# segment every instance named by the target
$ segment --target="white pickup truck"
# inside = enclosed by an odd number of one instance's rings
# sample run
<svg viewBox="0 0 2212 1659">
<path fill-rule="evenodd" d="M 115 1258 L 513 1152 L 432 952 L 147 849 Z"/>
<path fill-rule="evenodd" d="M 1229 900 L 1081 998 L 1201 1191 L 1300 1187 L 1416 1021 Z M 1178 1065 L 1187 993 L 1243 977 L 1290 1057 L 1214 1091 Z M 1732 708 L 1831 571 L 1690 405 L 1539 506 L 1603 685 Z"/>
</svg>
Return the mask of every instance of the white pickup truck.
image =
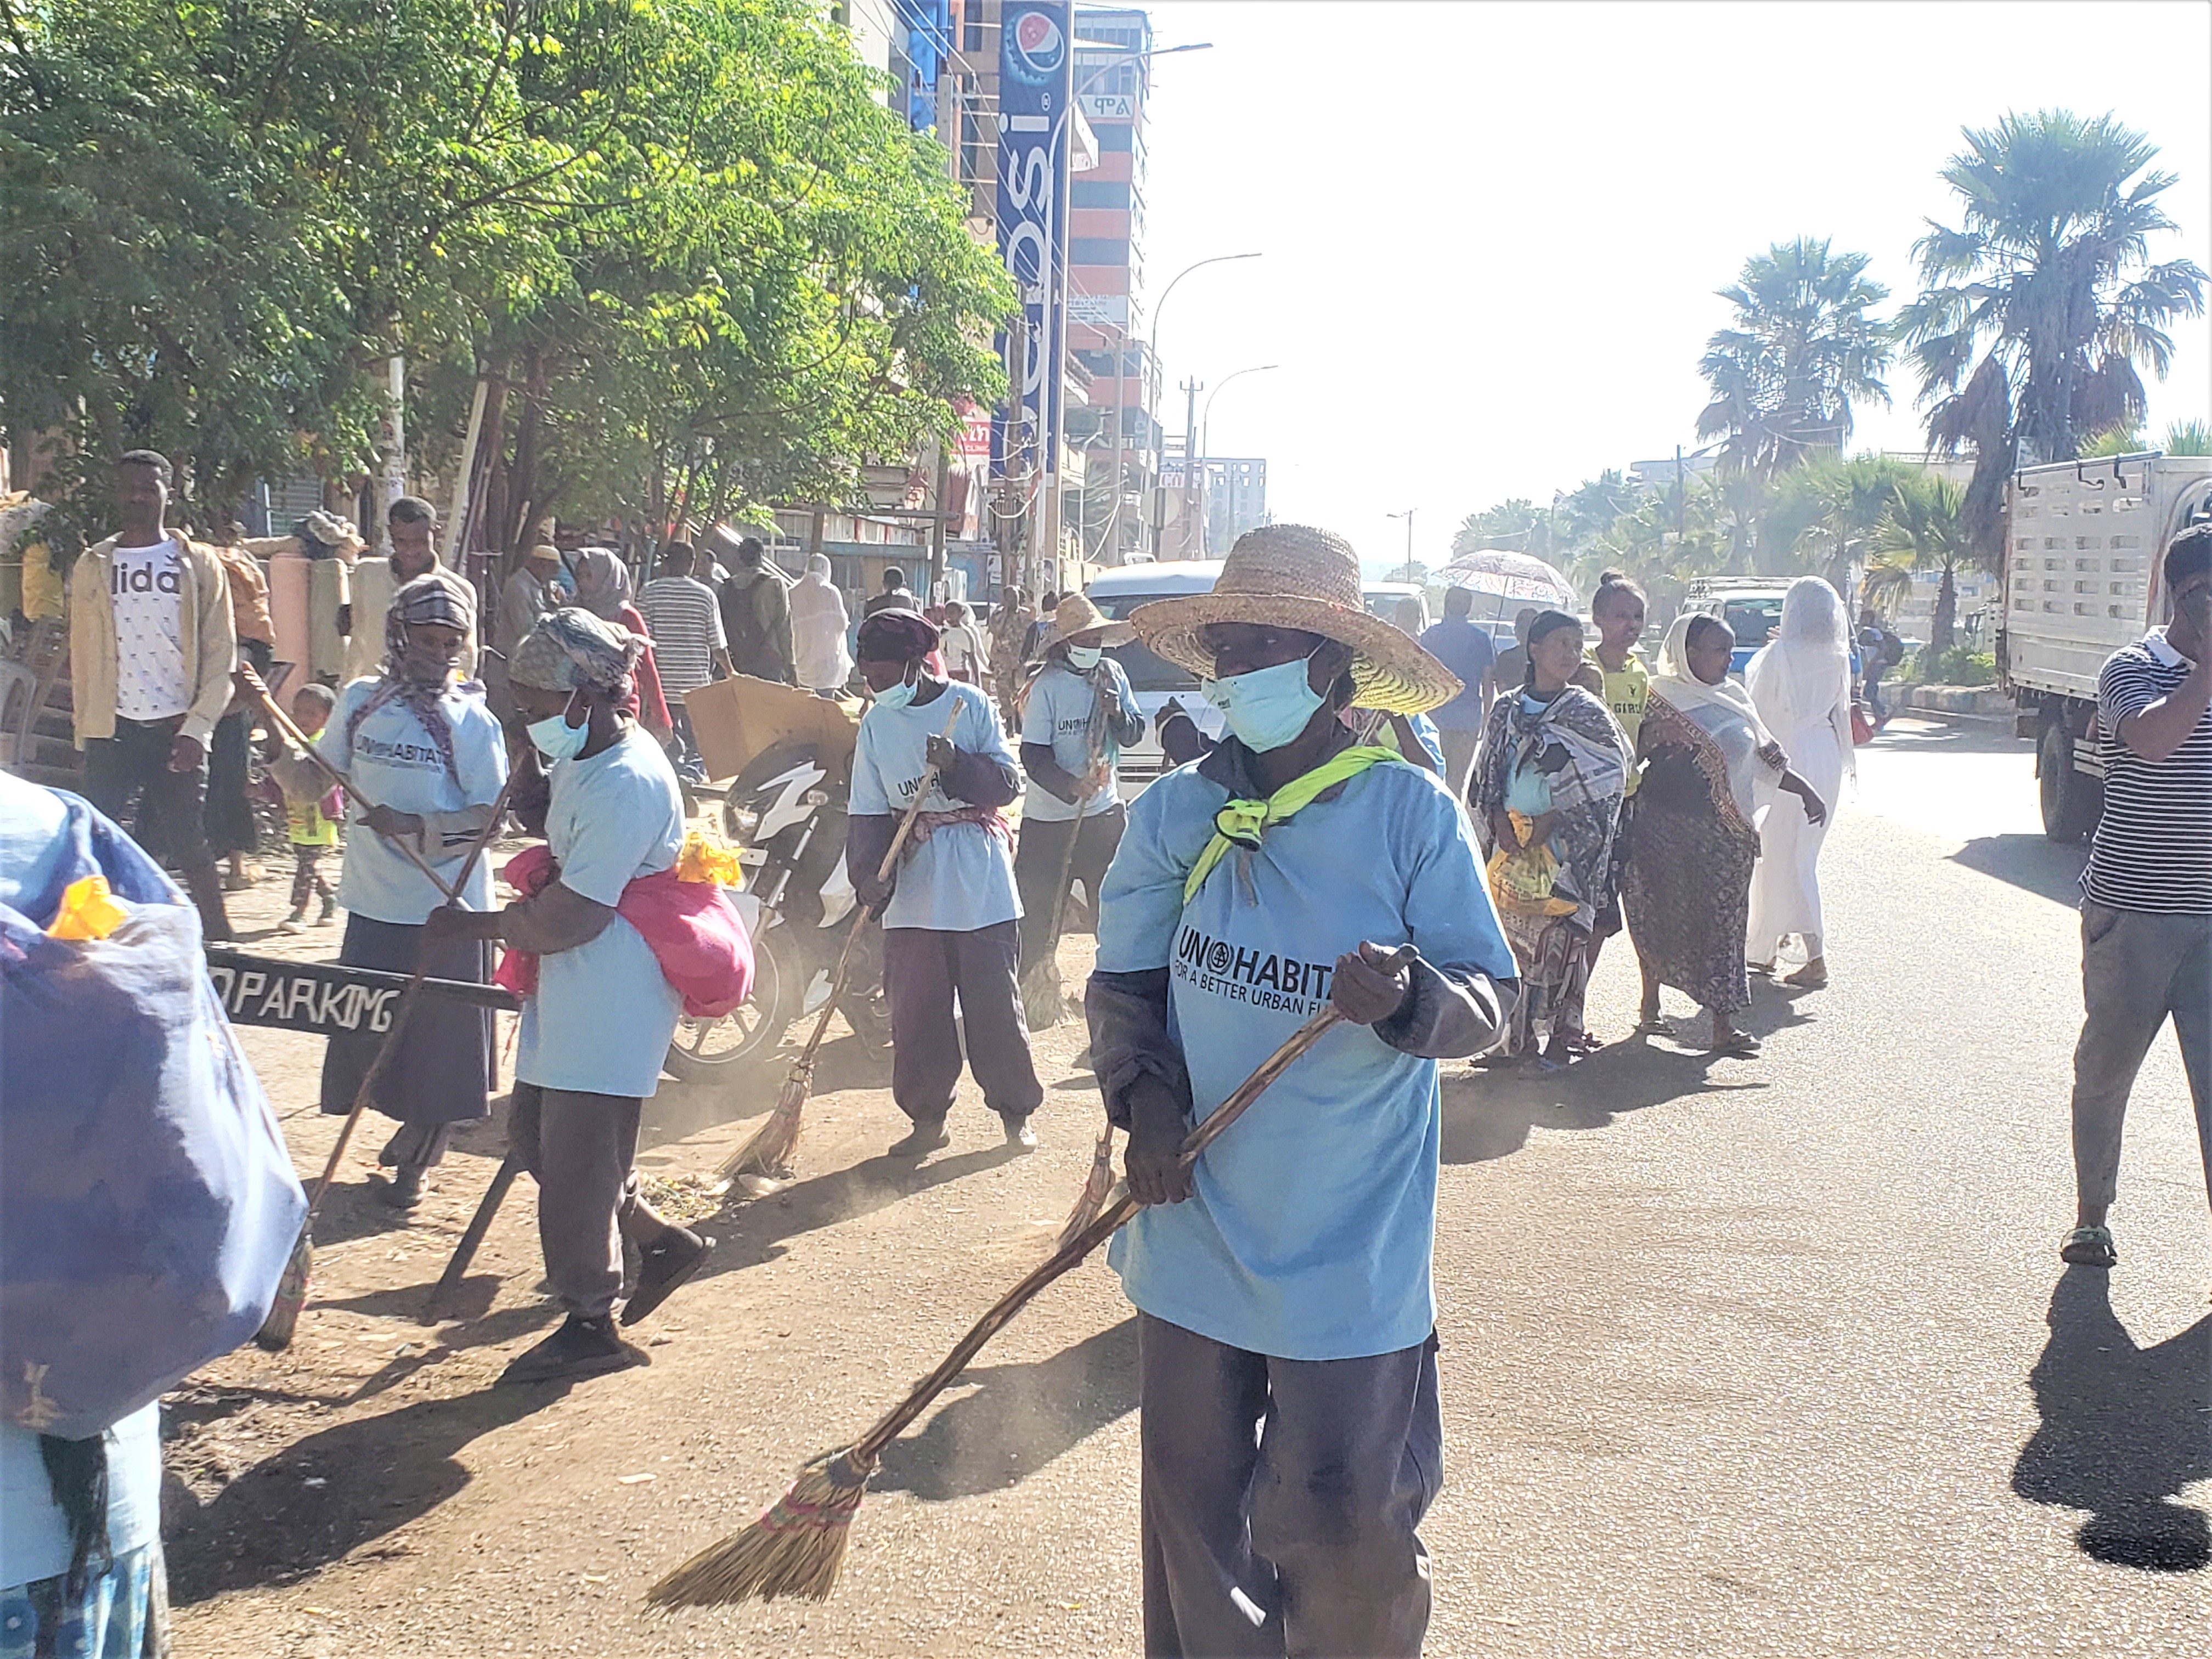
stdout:
<svg viewBox="0 0 2212 1659">
<path fill-rule="evenodd" d="M 2003 609 L 1996 648 L 2001 683 L 2016 701 L 2019 733 L 2037 738 L 2037 769 L 2044 830 L 2053 842 L 2077 842 L 2094 827 L 2102 810 L 2102 769 L 2096 726 L 2098 673 L 2112 652 L 2138 639 L 2164 614 L 2158 571 L 2167 543 L 2194 520 L 2212 513 L 2212 457 L 2174 457 L 2151 452 L 2037 465 L 2018 471 L 2008 487 Z"/>
</svg>

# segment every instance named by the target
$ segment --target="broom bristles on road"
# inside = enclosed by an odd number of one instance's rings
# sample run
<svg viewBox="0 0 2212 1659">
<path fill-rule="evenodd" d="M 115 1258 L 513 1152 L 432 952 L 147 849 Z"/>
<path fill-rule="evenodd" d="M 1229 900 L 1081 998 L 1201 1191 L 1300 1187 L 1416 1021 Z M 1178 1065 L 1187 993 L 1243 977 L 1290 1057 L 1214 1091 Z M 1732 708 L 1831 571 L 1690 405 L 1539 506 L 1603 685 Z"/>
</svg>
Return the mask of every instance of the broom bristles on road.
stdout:
<svg viewBox="0 0 2212 1659">
<path fill-rule="evenodd" d="M 660 1607 L 714 1606 L 750 1599 L 771 1600 L 781 1595 L 821 1601 L 829 1596 L 839 1576 L 851 1521 L 863 1498 L 869 1473 L 852 1468 L 848 1454 L 839 1452 L 808 1466 L 787 1492 L 748 1528 L 702 1552 L 653 1585 L 647 1594 L 649 1603 Z"/>
<path fill-rule="evenodd" d="M 852 1517 L 883 1453 L 962 1372 L 985 1345 L 1042 1290 L 1082 1261 L 1142 1207 L 1117 1185 L 1100 1214 L 992 1305 L 931 1373 L 921 1379 L 850 1448 L 807 1465 L 785 1496 L 746 1528 L 696 1556 L 647 1589 L 648 1602 L 661 1607 L 718 1605 L 735 1601 L 795 1595 L 819 1601 L 827 1597 L 839 1576 Z M 1304 1023 L 1184 1140 L 1179 1158 L 1186 1169 L 1290 1066 L 1342 1018 L 1331 1005 Z"/>
<path fill-rule="evenodd" d="M 729 1180 L 745 1174 L 758 1174 L 779 1180 L 789 1178 L 803 1123 L 803 1109 L 811 1091 L 814 1060 L 810 1054 L 794 1064 L 781 1089 L 772 1113 L 754 1134 L 719 1167 L 718 1178 Z"/>
</svg>

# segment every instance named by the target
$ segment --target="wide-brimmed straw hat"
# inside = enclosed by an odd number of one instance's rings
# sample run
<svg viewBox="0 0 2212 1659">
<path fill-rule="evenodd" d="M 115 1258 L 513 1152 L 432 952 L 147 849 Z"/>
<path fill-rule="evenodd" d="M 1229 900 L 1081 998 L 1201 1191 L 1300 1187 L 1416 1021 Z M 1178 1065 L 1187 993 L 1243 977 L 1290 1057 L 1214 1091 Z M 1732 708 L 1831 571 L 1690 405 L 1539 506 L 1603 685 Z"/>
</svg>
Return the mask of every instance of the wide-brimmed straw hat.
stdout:
<svg viewBox="0 0 2212 1659">
<path fill-rule="evenodd" d="M 1053 630 L 1049 637 L 1040 643 L 1036 653 L 1041 656 L 1057 645 L 1082 638 L 1102 647 L 1125 644 L 1135 637 L 1135 629 L 1127 622 L 1116 622 L 1106 617 L 1087 597 L 1077 592 L 1061 598 L 1053 613 Z"/>
<path fill-rule="evenodd" d="M 1202 679 L 1214 677 L 1214 656 L 1199 639 L 1199 630 L 1215 623 L 1248 623 L 1303 630 L 1340 641 L 1353 649 L 1354 706 L 1402 714 L 1420 712 L 1444 703 L 1463 689 L 1456 677 L 1393 624 L 1364 610 L 1358 556 L 1346 539 L 1328 531 L 1303 526 L 1273 525 L 1254 529 L 1237 538 L 1211 592 L 1154 601 L 1134 609 L 1130 618 L 1139 636 L 1155 653 Z"/>
</svg>

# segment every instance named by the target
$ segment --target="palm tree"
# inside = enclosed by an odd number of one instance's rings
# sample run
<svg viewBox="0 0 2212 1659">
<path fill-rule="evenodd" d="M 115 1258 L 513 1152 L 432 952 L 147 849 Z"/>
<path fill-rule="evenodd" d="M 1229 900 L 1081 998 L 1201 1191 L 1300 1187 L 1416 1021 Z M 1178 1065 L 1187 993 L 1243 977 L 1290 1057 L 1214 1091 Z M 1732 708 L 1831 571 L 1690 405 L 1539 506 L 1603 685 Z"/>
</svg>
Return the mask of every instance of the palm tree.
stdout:
<svg viewBox="0 0 2212 1659">
<path fill-rule="evenodd" d="M 2170 324 L 2203 313 L 2204 272 L 2189 259 L 2148 264 L 2150 238 L 2176 228 L 2155 199 L 2176 181 L 2170 173 L 2147 172 L 2156 147 L 2108 115 L 2087 121 L 2063 110 L 2005 117 L 1993 131 L 1965 130 L 1968 149 L 1953 157 L 1942 175 L 1962 199 L 1963 222 L 1955 228 L 1936 224 L 1915 246 L 1923 290 L 1898 319 L 1918 370 L 1931 449 L 1951 453 L 1971 443 L 1978 462 L 1964 501 L 1967 532 L 1979 556 L 1992 561 L 2001 554 L 2002 486 L 2015 465 L 2075 458 L 2083 434 L 2139 422 L 2145 410 L 2140 367 L 2163 377 L 2172 358 Z"/>
<path fill-rule="evenodd" d="M 2171 424 L 2160 447 L 2167 455 L 2192 457 L 2212 455 L 2212 422 L 2197 419 Z"/>
<path fill-rule="evenodd" d="M 1882 378 L 1892 352 L 1887 330 L 1868 313 L 1888 295 L 1887 288 L 1864 276 L 1870 256 L 1857 252 L 1831 254 L 1829 240 L 1802 237 L 1748 258 L 1736 284 L 1718 291 L 1735 307 L 1735 326 L 1712 334 L 1698 369 L 1712 388 L 1712 399 L 1697 422 L 1698 438 L 1727 437 L 1721 459 L 1723 469 L 1771 477 L 1817 452 L 1840 453 L 1851 433 L 1853 404 L 1890 400 Z"/>
<path fill-rule="evenodd" d="M 1840 594 L 1851 592 L 1851 567 L 1874 551 L 1875 538 L 1900 480 L 1918 476 L 1916 469 L 1887 456 L 1866 453 L 1842 462 L 1827 459 L 1785 476 L 1768 520 L 1762 564 L 1781 574 L 1785 566 L 1824 576 Z"/>
<path fill-rule="evenodd" d="M 1948 651 L 1952 646 L 1956 606 L 1955 576 L 1958 570 L 1978 563 L 1964 524 L 1965 489 L 1932 473 L 1922 472 L 1897 479 L 1875 532 L 1872 547 L 1884 560 L 1868 573 L 1868 588 L 1909 583 L 1911 571 L 1941 570 L 1941 582 L 1930 618 L 1929 650 L 1932 657 Z"/>
</svg>

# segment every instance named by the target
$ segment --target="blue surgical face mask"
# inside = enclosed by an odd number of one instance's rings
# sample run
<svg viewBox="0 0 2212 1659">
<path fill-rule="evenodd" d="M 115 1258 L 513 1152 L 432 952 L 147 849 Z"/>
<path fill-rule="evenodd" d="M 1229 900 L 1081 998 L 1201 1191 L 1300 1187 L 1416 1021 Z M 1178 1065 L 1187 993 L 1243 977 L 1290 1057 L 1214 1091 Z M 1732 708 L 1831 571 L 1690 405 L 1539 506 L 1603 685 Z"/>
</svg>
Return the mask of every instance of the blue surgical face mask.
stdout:
<svg viewBox="0 0 2212 1659">
<path fill-rule="evenodd" d="M 568 711 L 528 725 L 526 731 L 532 744 L 547 760 L 558 762 L 576 758 L 591 735 L 588 718 L 583 726 L 572 726 L 568 724 L 568 713 L 574 708 L 574 699 L 572 693 Z"/>
<path fill-rule="evenodd" d="M 1070 646 L 1066 653 L 1067 664 L 1078 672 L 1088 672 L 1097 666 L 1103 654 L 1103 647 Z"/>
<path fill-rule="evenodd" d="M 1299 736 L 1323 702 L 1323 694 L 1310 688 L 1308 658 L 1303 658 L 1237 675 L 1200 683 L 1205 699 L 1222 712 L 1232 732 L 1250 749 L 1262 752 L 1279 748 Z"/>
<path fill-rule="evenodd" d="M 877 706 L 895 709 L 906 708 L 911 704 L 919 687 L 919 673 L 917 670 L 913 677 L 876 693 L 874 700 Z"/>
</svg>

